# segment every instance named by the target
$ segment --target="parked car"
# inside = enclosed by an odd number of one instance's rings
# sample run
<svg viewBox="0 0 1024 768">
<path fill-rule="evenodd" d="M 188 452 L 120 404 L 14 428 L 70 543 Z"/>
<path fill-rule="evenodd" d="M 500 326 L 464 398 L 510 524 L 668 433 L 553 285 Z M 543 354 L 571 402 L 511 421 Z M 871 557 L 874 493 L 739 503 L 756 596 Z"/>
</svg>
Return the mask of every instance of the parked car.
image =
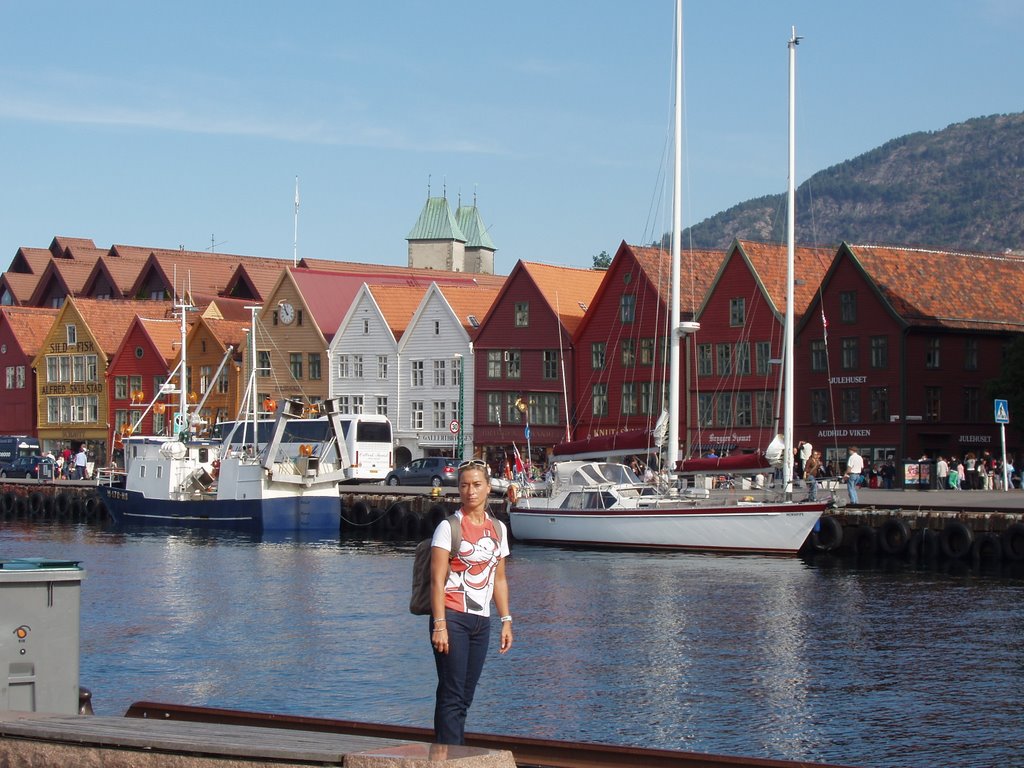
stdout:
<svg viewBox="0 0 1024 768">
<path fill-rule="evenodd" d="M 435 457 L 429 457 L 414 460 L 403 466 L 397 468 L 388 474 L 385 481 L 388 486 L 406 485 L 429 485 L 434 487 L 449 486 L 457 486 L 458 468 L 459 461 L 451 458 Z"/>
<path fill-rule="evenodd" d="M 53 465 L 53 462 L 49 458 L 40 456 L 21 456 L 8 463 L 0 464 L 0 477 L 21 478 L 34 478 L 38 479 L 40 476 L 40 465 L 45 464 Z M 49 475 L 52 480 L 54 473 L 52 470 Z"/>
</svg>

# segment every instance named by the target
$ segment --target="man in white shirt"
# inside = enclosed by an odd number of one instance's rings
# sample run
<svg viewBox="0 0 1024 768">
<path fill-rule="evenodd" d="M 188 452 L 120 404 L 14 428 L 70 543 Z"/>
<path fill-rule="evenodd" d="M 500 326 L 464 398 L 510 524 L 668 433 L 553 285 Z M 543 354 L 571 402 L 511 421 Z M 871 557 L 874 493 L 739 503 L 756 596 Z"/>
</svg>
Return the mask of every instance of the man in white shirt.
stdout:
<svg viewBox="0 0 1024 768">
<path fill-rule="evenodd" d="M 861 482 L 864 465 L 864 459 L 859 455 L 857 446 L 851 446 L 847 449 L 849 454 L 847 461 L 846 471 L 843 479 L 847 482 L 849 498 L 849 503 L 854 505 L 858 504 L 857 489 L 857 485 Z"/>
<path fill-rule="evenodd" d="M 936 465 L 936 476 L 938 489 L 943 490 L 947 489 L 949 486 L 948 482 L 949 478 L 949 468 L 948 463 L 943 456 L 940 455 L 937 460 Z"/>
<path fill-rule="evenodd" d="M 75 455 L 74 459 L 76 479 L 81 480 L 85 479 L 87 460 L 87 453 L 83 444 Z"/>
</svg>

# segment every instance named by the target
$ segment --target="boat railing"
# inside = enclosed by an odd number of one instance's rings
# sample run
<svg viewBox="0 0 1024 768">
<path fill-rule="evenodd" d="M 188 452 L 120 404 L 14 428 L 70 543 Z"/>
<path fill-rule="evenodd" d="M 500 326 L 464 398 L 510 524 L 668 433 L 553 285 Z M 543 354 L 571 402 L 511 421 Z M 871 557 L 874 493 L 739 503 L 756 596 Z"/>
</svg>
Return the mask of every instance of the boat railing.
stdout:
<svg viewBox="0 0 1024 768">
<path fill-rule="evenodd" d="M 95 478 L 97 486 L 109 486 L 120 485 L 127 476 L 124 470 L 116 466 L 114 467 L 104 467 L 100 468 L 95 471 Z"/>
</svg>

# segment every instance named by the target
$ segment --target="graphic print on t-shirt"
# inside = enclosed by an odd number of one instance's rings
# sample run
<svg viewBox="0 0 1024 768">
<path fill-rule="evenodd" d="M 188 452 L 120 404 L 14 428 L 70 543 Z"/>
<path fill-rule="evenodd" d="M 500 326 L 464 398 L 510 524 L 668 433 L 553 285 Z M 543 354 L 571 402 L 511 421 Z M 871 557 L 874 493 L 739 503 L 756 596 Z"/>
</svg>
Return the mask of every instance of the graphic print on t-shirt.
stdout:
<svg viewBox="0 0 1024 768">
<path fill-rule="evenodd" d="M 458 553 L 451 561 L 451 568 L 446 587 L 446 605 L 464 612 L 486 615 L 492 592 L 495 568 L 500 556 L 500 545 L 490 518 L 481 526 L 473 526 L 463 517 L 461 521 L 462 531 L 462 540 Z"/>
</svg>

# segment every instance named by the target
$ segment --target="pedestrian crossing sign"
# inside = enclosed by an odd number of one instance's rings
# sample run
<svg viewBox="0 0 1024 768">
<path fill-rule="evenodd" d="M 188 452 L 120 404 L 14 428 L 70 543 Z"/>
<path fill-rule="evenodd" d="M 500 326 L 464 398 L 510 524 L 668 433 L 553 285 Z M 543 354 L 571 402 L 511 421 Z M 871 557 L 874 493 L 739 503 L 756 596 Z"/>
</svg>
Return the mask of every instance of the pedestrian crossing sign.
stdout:
<svg viewBox="0 0 1024 768">
<path fill-rule="evenodd" d="M 995 405 L 995 423 L 1005 424 L 1009 423 L 1008 402 L 1006 399 L 997 399 L 994 401 Z"/>
</svg>

